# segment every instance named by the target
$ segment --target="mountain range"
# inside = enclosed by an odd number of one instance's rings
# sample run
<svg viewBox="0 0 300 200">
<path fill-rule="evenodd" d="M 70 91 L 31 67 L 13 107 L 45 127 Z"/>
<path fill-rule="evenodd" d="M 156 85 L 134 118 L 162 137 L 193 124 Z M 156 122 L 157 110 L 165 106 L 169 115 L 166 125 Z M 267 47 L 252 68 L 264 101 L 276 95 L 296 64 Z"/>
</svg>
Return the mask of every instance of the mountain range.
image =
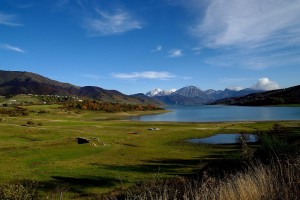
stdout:
<svg viewBox="0 0 300 200">
<path fill-rule="evenodd" d="M 145 104 L 149 104 L 162 105 L 160 101 L 150 98 L 142 94 L 130 95 L 126 95 L 116 90 L 107 90 L 100 87 L 92 86 L 79 87 L 68 83 L 64 83 L 56 81 L 34 73 L 28 72 L 12 71 L 8 71 L 0 70 L 0 95 L 5 96 L 11 96 L 19 94 L 26 94 L 49 95 L 60 95 L 75 96 L 91 98 L 104 101 L 123 103 Z"/>
<path fill-rule="evenodd" d="M 215 104 L 240 105 L 262 105 L 285 104 L 300 104 L 300 86 L 297 86 L 285 89 L 269 91 L 265 92 L 249 88 L 238 91 L 228 89 L 222 90 L 213 90 L 211 89 L 203 91 L 195 86 L 190 86 L 184 87 L 178 90 L 173 89 L 168 91 L 168 90 L 155 89 L 144 94 L 141 93 L 132 95 L 126 95 L 116 90 L 108 90 L 95 86 L 87 86 L 81 87 L 66 83 L 59 82 L 31 72 L 9 71 L 0 70 L 0 95 L 5 96 L 12 96 L 20 94 L 54 95 L 61 95 L 83 97 L 95 99 L 102 101 L 136 104 L 147 104 L 162 105 L 166 104 L 171 105 L 194 105 L 214 103 Z"/>
<path fill-rule="evenodd" d="M 188 86 L 182 88 L 178 90 L 173 89 L 168 91 L 168 90 L 155 89 L 148 92 L 145 95 L 152 97 L 169 105 L 193 105 L 206 104 L 218 100 L 226 98 L 243 96 L 248 94 L 262 92 L 262 90 L 256 90 L 249 88 L 248 88 L 238 91 L 228 89 L 222 90 L 215 90 L 211 89 L 203 91 L 197 87 L 193 86 Z"/>
</svg>

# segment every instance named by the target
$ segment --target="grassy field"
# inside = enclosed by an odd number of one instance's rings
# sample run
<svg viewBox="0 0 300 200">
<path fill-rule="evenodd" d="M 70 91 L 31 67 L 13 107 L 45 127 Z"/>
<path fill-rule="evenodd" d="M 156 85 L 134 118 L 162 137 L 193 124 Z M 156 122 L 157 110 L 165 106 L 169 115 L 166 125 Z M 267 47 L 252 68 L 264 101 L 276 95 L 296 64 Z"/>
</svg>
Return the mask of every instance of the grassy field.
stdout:
<svg viewBox="0 0 300 200">
<path fill-rule="evenodd" d="M 0 115 L 0 179 L 1 183 L 17 180 L 33 180 L 38 182 L 41 195 L 47 196 L 58 188 L 64 188 L 69 196 L 81 196 L 105 193 L 115 189 L 129 186 L 137 182 L 152 178 L 156 176 L 165 177 L 173 177 L 177 175 L 190 175 L 203 167 L 211 160 L 237 157 L 239 153 L 239 145 L 216 146 L 188 144 L 185 140 L 191 138 L 198 138 L 212 135 L 216 133 L 225 133 L 252 132 L 269 130 L 275 122 L 186 123 L 158 122 L 136 122 L 127 120 L 125 117 L 144 114 L 140 112 L 124 113 L 114 113 L 110 114 L 98 112 L 67 110 L 58 105 L 38 105 L 36 106 L 23 106 L 29 111 L 27 116 L 16 116 Z M 291 121 L 289 122 L 279 122 L 286 127 L 300 127 L 300 121 Z M 76 137 L 84 137 L 91 141 L 87 144 L 77 144 Z M 147 129 L 154 127 L 160 129 L 153 131 Z"/>
</svg>

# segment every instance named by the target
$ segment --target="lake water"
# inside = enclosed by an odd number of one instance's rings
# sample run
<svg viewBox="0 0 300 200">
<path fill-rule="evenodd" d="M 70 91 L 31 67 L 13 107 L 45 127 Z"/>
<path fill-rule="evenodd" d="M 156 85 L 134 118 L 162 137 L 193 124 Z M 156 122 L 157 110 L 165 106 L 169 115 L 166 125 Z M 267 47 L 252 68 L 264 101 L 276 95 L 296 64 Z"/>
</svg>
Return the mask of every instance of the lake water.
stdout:
<svg viewBox="0 0 300 200">
<path fill-rule="evenodd" d="M 147 115 L 135 117 L 132 117 L 131 120 L 140 121 L 163 121 L 186 122 L 207 122 L 230 121 L 262 121 L 293 120 L 300 120 L 300 107 L 256 107 L 234 106 L 208 105 L 203 105 L 199 106 L 169 106 L 165 109 L 172 111 L 167 113 L 152 115 Z"/>
<path fill-rule="evenodd" d="M 236 143 L 239 141 L 238 138 L 241 137 L 241 134 L 217 134 L 212 136 L 204 138 L 198 138 L 188 139 L 187 141 L 189 142 L 199 144 L 197 143 L 208 144 L 231 144 Z M 257 141 L 256 135 L 250 134 L 246 134 L 246 139 L 247 143 L 252 143 Z"/>
</svg>

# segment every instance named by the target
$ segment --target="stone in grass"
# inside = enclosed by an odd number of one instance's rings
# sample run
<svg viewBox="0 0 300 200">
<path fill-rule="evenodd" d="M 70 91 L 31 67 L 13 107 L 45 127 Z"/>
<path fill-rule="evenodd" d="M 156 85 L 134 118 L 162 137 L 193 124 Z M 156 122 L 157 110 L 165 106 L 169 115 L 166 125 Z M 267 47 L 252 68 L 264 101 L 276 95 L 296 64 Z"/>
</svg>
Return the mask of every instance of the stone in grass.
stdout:
<svg viewBox="0 0 300 200">
<path fill-rule="evenodd" d="M 89 143 L 89 140 L 85 138 L 79 137 L 76 138 L 78 144 L 82 144 Z"/>
<path fill-rule="evenodd" d="M 156 131 L 160 130 L 160 128 L 151 127 L 153 128 L 147 128 L 149 129 L 147 130 Z"/>
</svg>

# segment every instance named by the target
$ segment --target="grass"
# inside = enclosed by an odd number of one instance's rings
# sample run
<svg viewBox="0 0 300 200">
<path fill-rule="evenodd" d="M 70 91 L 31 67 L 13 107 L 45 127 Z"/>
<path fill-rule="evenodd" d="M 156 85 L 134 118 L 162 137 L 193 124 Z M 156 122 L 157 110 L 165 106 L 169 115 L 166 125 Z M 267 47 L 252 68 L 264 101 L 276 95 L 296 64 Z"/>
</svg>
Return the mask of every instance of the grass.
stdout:
<svg viewBox="0 0 300 200">
<path fill-rule="evenodd" d="M 223 178 L 211 176 L 204 174 L 200 179 L 189 179 L 178 177 L 171 180 L 156 179 L 146 182 L 144 182 L 120 194 L 116 195 L 106 196 L 107 199 L 137 199 L 141 200 L 156 199 L 166 200 L 173 199 L 177 199 L 188 200 L 192 199 L 199 200 L 230 200 L 234 199 L 245 200 L 281 199 L 288 200 L 292 199 L 295 200 L 300 199 L 300 184 L 299 180 L 300 176 L 300 156 L 283 160 L 273 160 L 269 165 L 265 165 L 259 162 L 249 164 L 244 170 L 234 174 L 228 174 Z"/>
<path fill-rule="evenodd" d="M 164 178 L 174 177 L 178 175 L 189 176 L 207 165 L 210 161 L 238 156 L 240 148 L 236 145 L 227 145 L 218 147 L 206 145 L 193 145 L 186 142 L 185 139 L 209 136 L 218 133 L 253 132 L 260 130 L 268 130 L 274 122 L 206 123 L 141 122 L 128 121 L 125 117 L 143 114 L 141 112 L 121 113 L 106 113 L 86 111 L 67 110 L 58 105 L 39 105 L 37 106 L 24 106 L 28 111 L 28 116 L 19 116 L 13 117 L 6 115 L 1 115 L 0 128 L 0 169 L 0 180 L 2 184 L 17 180 L 31 180 L 39 183 L 37 190 L 42 197 L 51 197 L 56 189 L 60 195 L 62 187 L 64 191 L 64 197 L 82 197 L 88 195 L 99 195 L 120 188 L 127 188 L 141 181 L 151 178 L 158 173 Z M 96 138 L 100 141 L 94 142 L 97 146 L 89 144 L 76 144 L 76 137 Z M 300 127 L 300 121 L 291 121 L 289 122 L 280 122 L 286 127 Z M 152 127 L 158 127 L 160 131 L 148 131 Z M 140 134 L 129 134 L 133 132 Z"/>
</svg>

